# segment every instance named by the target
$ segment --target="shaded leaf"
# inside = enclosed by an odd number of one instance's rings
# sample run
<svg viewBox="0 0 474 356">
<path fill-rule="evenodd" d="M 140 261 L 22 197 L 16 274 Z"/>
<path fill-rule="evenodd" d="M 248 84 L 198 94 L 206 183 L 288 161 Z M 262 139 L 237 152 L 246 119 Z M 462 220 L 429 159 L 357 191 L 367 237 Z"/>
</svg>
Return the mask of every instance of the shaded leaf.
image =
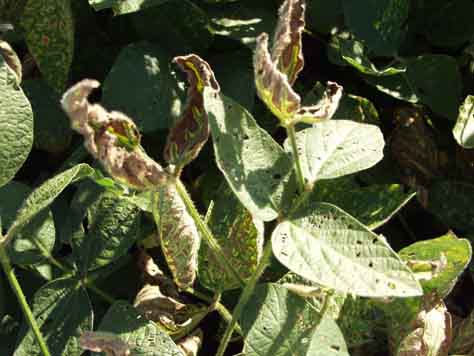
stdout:
<svg viewBox="0 0 474 356">
<path fill-rule="evenodd" d="M 9 67 L 3 56 L 0 54 L 0 161 L 0 186 L 4 185 L 13 178 L 25 161 L 31 149 L 33 142 L 33 115 L 30 103 L 17 83 L 18 78 Z"/>
<path fill-rule="evenodd" d="M 32 304 L 33 314 L 41 330 L 47 344 L 52 355 L 71 355 L 80 354 L 82 351 L 78 343 L 78 340 L 82 332 L 92 330 L 93 312 L 87 293 L 80 285 L 80 281 L 76 279 L 62 278 L 48 283 L 36 292 Z M 19 338 L 20 343 L 15 351 L 14 356 L 28 356 L 41 355 L 36 339 L 32 331 L 25 324 L 24 329 L 29 330 L 21 334 Z"/>
<path fill-rule="evenodd" d="M 47 83 L 59 93 L 63 91 L 67 82 L 70 68 L 72 62 L 74 47 L 74 30 L 73 17 L 70 5 L 70 0 L 28 0 L 23 11 L 21 19 L 21 24 L 25 32 L 25 38 L 29 49 L 33 56 Z"/>
<path fill-rule="evenodd" d="M 372 76 L 364 76 L 364 79 L 370 84 L 374 86 L 380 91 L 397 99 L 405 101 L 412 103 L 416 103 L 420 101 L 420 99 L 417 93 L 416 94 L 411 86 L 411 84 L 406 77 L 406 73 L 402 73 L 389 76 L 376 77 Z"/>
<path fill-rule="evenodd" d="M 435 293 L 439 298 L 443 299 L 449 294 L 456 283 L 458 278 L 467 266 L 471 259 L 472 251 L 471 245 L 469 241 L 465 239 L 458 239 L 451 231 L 445 235 L 435 239 L 420 241 L 402 249 L 399 253 L 400 256 L 412 270 L 420 281 L 426 295 Z"/>
<path fill-rule="evenodd" d="M 318 356 L 341 355 L 349 355 L 342 335 L 336 323 L 330 318 L 315 312 L 313 308 L 302 298 L 290 292 L 284 287 L 274 284 L 264 284 L 257 287 L 252 298 L 252 302 L 248 304 L 241 318 L 241 326 L 245 336 L 243 353 L 248 356 L 254 356 L 273 355 L 277 356 L 293 354 Z"/>
<path fill-rule="evenodd" d="M 306 199 L 282 222 L 277 226 L 272 235 L 273 252 L 279 261 L 292 271 L 309 280 L 337 290 L 362 296 L 380 297 L 391 296 L 416 296 L 421 294 L 421 288 L 411 272 L 404 264 L 384 239 L 371 232 L 368 228 L 340 209 L 328 203 L 320 203 L 310 199 Z"/>
<path fill-rule="evenodd" d="M 229 185 L 242 203 L 250 212 L 253 216 L 263 221 L 270 221 L 276 218 L 285 201 L 285 181 L 289 179 L 292 168 L 292 163 L 290 158 L 268 133 L 259 127 L 253 117 L 243 108 L 232 100 L 209 90 L 205 90 L 204 98 L 205 108 L 208 114 L 213 138 L 213 143 L 218 167 L 223 173 Z"/>
<path fill-rule="evenodd" d="M 321 33 L 328 34 L 332 32 L 330 31 L 342 22 L 343 15 L 342 0 L 335 0 L 330 2 L 323 0 L 307 0 L 306 23 L 309 28 Z"/>
<path fill-rule="evenodd" d="M 181 352 L 174 343 L 171 338 L 154 323 L 141 316 L 133 306 L 123 301 L 118 301 L 112 305 L 99 326 L 99 331 L 112 333 L 119 337 L 124 342 L 128 344 L 132 355 L 137 356 L 153 355 L 160 356 L 182 356 Z M 94 356 L 98 356 L 101 354 L 93 353 Z"/>
<path fill-rule="evenodd" d="M 459 107 L 459 112 L 456 123 L 453 129 L 453 133 L 454 137 L 458 143 L 463 147 L 469 149 L 474 148 L 474 96 L 468 95 L 465 100 L 463 104 Z"/>
</svg>

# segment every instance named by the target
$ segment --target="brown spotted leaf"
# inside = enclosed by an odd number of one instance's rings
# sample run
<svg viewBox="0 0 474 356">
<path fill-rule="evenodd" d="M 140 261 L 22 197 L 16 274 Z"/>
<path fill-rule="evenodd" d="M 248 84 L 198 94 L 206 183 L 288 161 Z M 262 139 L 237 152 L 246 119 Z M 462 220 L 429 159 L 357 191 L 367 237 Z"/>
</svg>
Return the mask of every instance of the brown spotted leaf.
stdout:
<svg viewBox="0 0 474 356">
<path fill-rule="evenodd" d="M 204 144 L 206 143 L 210 132 L 207 115 L 203 107 L 203 88 L 210 87 L 219 92 L 219 86 L 208 63 L 203 60 L 197 55 L 192 54 L 187 56 L 176 57 L 174 60 L 183 71 L 187 73 L 189 86 L 187 94 L 187 101 L 183 112 L 174 127 L 170 130 L 164 152 L 165 159 L 171 164 L 177 166 L 177 171 L 196 158 Z"/>
<path fill-rule="evenodd" d="M 60 92 L 64 89 L 68 78 L 69 72 L 73 57 L 74 43 L 74 28 L 73 17 L 70 4 L 70 0 L 28 0 L 24 8 L 21 20 L 21 24 L 25 33 L 25 38 L 29 49 L 46 81 L 55 89 Z"/>
<path fill-rule="evenodd" d="M 286 0 L 279 10 L 279 18 L 274 36 L 272 52 L 272 61 L 277 64 L 278 70 L 287 76 L 289 84 L 293 85 L 296 80 L 299 73 L 303 68 L 304 62 L 302 51 L 302 35 L 305 25 L 304 17 L 305 17 L 305 0 Z"/>
<path fill-rule="evenodd" d="M 177 286 L 181 289 L 185 289 L 193 284 L 196 276 L 198 260 L 198 254 L 200 243 L 200 236 L 194 221 L 187 209 L 177 190 L 174 182 L 170 181 L 166 184 L 163 184 L 157 187 L 157 191 L 153 196 L 153 213 L 159 236 L 162 250 Z"/>
<path fill-rule="evenodd" d="M 72 128 L 83 136 L 85 146 L 94 158 L 98 159 L 111 176 L 123 183 L 137 189 L 146 189 L 164 183 L 168 178 L 161 166 L 146 155 L 140 145 L 140 136 L 134 122 L 124 114 L 116 111 L 108 112 L 99 104 L 89 104 L 88 97 L 94 88 L 98 88 L 100 84 L 94 80 L 86 79 L 73 86 L 63 96 L 61 102 L 63 108 L 70 118 Z"/>
</svg>

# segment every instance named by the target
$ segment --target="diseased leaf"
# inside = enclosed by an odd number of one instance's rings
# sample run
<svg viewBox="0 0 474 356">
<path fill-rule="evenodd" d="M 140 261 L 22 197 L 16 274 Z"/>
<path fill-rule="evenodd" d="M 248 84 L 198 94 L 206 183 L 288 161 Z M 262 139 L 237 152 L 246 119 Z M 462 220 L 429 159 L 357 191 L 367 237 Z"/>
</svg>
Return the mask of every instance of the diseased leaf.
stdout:
<svg viewBox="0 0 474 356">
<path fill-rule="evenodd" d="M 117 301 L 110 308 L 99 326 L 99 332 L 105 332 L 112 333 L 118 337 L 129 346 L 131 355 L 136 356 L 146 356 L 150 355 L 163 356 L 182 356 L 181 352 L 174 343 L 172 339 L 158 326 L 154 323 L 149 321 L 138 313 L 136 309 L 125 301 Z M 94 356 L 101 356 L 97 353 L 93 353 Z"/>
<path fill-rule="evenodd" d="M 33 141 L 33 113 L 29 102 L 22 90 L 18 86 L 18 79 L 8 65 L 3 56 L 0 53 L 0 168 L 0 186 L 4 185 L 12 179 L 25 161 L 31 149 Z"/>
<path fill-rule="evenodd" d="M 81 335 L 79 341 L 79 345 L 85 350 L 93 351 L 98 352 L 105 352 L 106 355 L 115 356 L 130 356 L 130 351 L 127 343 L 126 343 L 114 334 L 105 332 L 86 332 Z"/>
<path fill-rule="evenodd" d="M 460 106 L 456 124 L 453 129 L 453 133 L 454 137 L 458 143 L 463 147 L 469 149 L 474 148 L 474 96 L 468 95 L 465 100 L 463 104 Z"/>
<path fill-rule="evenodd" d="M 103 102 L 105 107 L 123 112 L 131 117 L 142 132 L 150 132 L 160 129 L 168 128 L 179 116 L 184 95 L 183 91 L 179 86 L 171 68 L 171 56 L 165 51 L 154 45 L 143 43 L 136 43 L 128 46 L 123 49 L 116 60 L 103 85 Z"/>
<path fill-rule="evenodd" d="M 405 261 L 415 274 L 423 287 L 424 293 L 426 295 L 435 293 L 439 298 L 443 299 L 449 294 L 456 283 L 458 278 L 467 266 L 471 259 L 472 249 L 469 240 L 463 239 L 458 239 L 454 233 L 450 232 L 445 235 L 435 239 L 420 241 L 402 249 L 399 253 L 400 257 Z"/>
<path fill-rule="evenodd" d="M 282 222 L 277 226 L 272 235 L 273 252 L 279 261 L 292 271 L 307 279 L 338 291 L 345 292 L 361 296 L 379 297 L 394 296 L 400 296 L 404 297 L 422 295 L 421 287 L 410 270 L 403 263 L 384 239 L 371 232 L 368 228 L 340 209 L 328 203 L 320 203 L 311 199 L 306 199 Z"/>
<path fill-rule="evenodd" d="M 336 356 L 349 355 L 343 336 L 333 319 L 315 312 L 313 308 L 302 298 L 290 292 L 284 287 L 274 284 L 264 284 L 257 287 L 252 298 L 252 302 L 248 304 L 241 318 L 241 326 L 245 336 L 243 353 L 248 356 L 260 356 L 269 355 L 280 356 L 287 355 Z"/>
<path fill-rule="evenodd" d="M 230 263 L 239 274 L 243 280 L 248 280 L 255 271 L 258 263 L 261 256 L 263 244 L 263 223 L 254 220 L 249 212 L 242 206 L 229 187 L 225 186 L 220 188 L 216 195 L 217 195 L 210 219 L 209 224 L 214 236 L 221 246 Z M 240 283 L 227 273 L 214 258 L 207 244 L 203 244 L 199 253 L 199 279 L 201 284 L 214 291 L 222 291 L 241 287 Z"/>
<path fill-rule="evenodd" d="M 87 293 L 80 284 L 81 283 L 78 279 L 68 278 L 61 278 L 48 283 L 36 292 L 32 302 L 33 313 L 52 355 L 76 355 L 82 352 L 77 340 L 83 332 L 92 330 L 93 316 L 93 311 Z M 25 324 L 23 330 L 18 340 L 19 344 L 15 351 L 14 356 L 32 356 L 41 354 L 35 337 L 31 329 Z"/>
<path fill-rule="evenodd" d="M 409 12 L 410 4 L 409 0 L 342 0 L 344 12 L 345 20 L 349 28 L 355 33 L 357 37 L 364 41 L 367 45 L 376 55 L 383 56 L 392 56 L 397 54 L 400 45 L 405 36 L 406 22 Z"/>
<path fill-rule="evenodd" d="M 69 71 L 72 62 L 74 47 L 74 30 L 73 17 L 70 4 L 70 0 L 28 0 L 24 8 L 21 20 L 21 25 L 25 32 L 25 38 L 29 49 L 48 84 L 59 93 L 64 90 L 68 79 Z"/>
<path fill-rule="evenodd" d="M 364 170 L 374 165 L 383 158 L 384 138 L 378 126 L 358 123 L 346 120 L 332 120 L 319 123 L 313 127 L 299 131 L 296 135 L 296 142 L 304 178 L 310 185 L 319 180 L 334 178 Z M 285 148 L 287 152 L 291 152 L 291 147 L 288 138 L 285 142 Z"/>
<path fill-rule="evenodd" d="M 213 143 L 218 167 L 223 173 L 229 185 L 242 203 L 254 217 L 263 221 L 270 221 L 276 218 L 281 210 L 286 198 L 285 191 L 289 193 L 289 187 L 285 188 L 286 182 L 289 178 L 292 170 L 292 163 L 289 157 L 270 135 L 258 126 L 252 115 L 234 101 L 210 90 L 205 90 L 204 97 L 204 103 L 208 116 L 213 138 Z"/>
</svg>

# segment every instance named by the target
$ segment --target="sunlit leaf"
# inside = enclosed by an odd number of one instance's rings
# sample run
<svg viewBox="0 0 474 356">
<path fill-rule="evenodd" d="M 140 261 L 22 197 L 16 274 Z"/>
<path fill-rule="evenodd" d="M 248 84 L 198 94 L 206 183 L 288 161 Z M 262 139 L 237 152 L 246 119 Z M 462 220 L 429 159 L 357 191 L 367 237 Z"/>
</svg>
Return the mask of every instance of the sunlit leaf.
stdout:
<svg viewBox="0 0 474 356">
<path fill-rule="evenodd" d="M 453 129 L 453 133 L 454 137 L 459 144 L 465 148 L 469 149 L 474 148 L 474 96 L 468 95 L 465 100 L 463 104 L 460 106 L 457 121 Z"/>
</svg>

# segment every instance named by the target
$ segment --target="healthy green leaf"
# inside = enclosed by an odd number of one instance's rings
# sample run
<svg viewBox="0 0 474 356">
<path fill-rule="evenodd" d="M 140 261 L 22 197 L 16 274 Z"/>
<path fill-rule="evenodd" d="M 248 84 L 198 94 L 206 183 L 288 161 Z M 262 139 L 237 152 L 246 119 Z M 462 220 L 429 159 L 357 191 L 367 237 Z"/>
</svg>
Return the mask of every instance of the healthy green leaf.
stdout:
<svg viewBox="0 0 474 356">
<path fill-rule="evenodd" d="M 57 92 L 61 93 L 64 89 L 68 78 L 69 72 L 73 57 L 74 45 L 74 28 L 73 17 L 70 4 L 70 0 L 28 0 L 23 11 L 21 19 L 21 24 L 25 32 L 25 37 L 28 47 L 40 69 L 47 83 L 51 85 Z"/>
<path fill-rule="evenodd" d="M 8 254 L 13 263 L 23 265 L 31 265 L 39 262 L 49 255 L 54 246 L 55 238 L 55 228 L 52 215 L 50 209 L 46 209 L 39 214 L 28 224 L 19 231 L 16 237 L 9 246 Z M 4 228 L 8 229 L 14 221 L 16 214 L 22 203 L 31 192 L 31 188 L 19 182 L 12 181 L 0 188 L 0 215 Z"/>
<path fill-rule="evenodd" d="M 232 100 L 210 90 L 204 90 L 204 104 L 208 115 L 212 133 L 214 149 L 218 166 L 223 173 L 229 185 L 242 203 L 254 217 L 263 221 L 271 221 L 277 217 L 285 201 L 285 183 L 289 178 L 292 168 L 292 163 L 289 157 L 267 132 L 260 128 L 250 113 Z"/>
<path fill-rule="evenodd" d="M 170 337 L 156 324 L 141 316 L 133 306 L 123 301 L 117 301 L 110 308 L 99 326 L 99 331 L 113 333 L 129 345 L 130 351 L 132 356 L 146 356 L 150 355 L 157 356 L 182 356 L 181 352 Z M 102 354 L 92 353 L 93 356 L 99 356 Z"/>
<path fill-rule="evenodd" d="M 45 208 L 50 205 L 55 198 L 69 185 L 81 179 L 93 174 L 94 170 L 86 164 L 79 164 L 72 168 L 59 174 L 45 182 L 39 187 L 34 190 L 23 203 L 21 208 L 18 213 L 14 222 L 9 229 L 7 234 L 10 238 L 14 236 L 35 216 Z"/>
<path fill-rule="evenodd" d="M 78 338 L 85 331 L 92 330 L 93 325 L 93 312 L 87 292 L 81 287 L 79 279 L 61 278 L 48 283 L 35 293 L 32 303 L 33 314 L 41 330 L 50 351 L 52 355 L 79 355 L 82 351 L 78 344 Z M 20 334 L 19 340 L 19 344 L 15 351 L 14 356 L 33 356 L 42 354 L 38 348 L 36 339 L 31 329 L 24 325 L 23 333 Z"/>
<path fill-rule="evenodd" d="M 383 158 L 384 139 L 380 129 L 376 126 L 345 120 L 332 120 L 319 123 L 312 127 L 297 132 L 296 139 L 303 174 L 306 180 L 311 184 L 318 180 L 334 178 L 353 173 L 369 168 L 374 165 Z M 286 152 L 292 152 L 288 138 L 285 143 Z"/>
<path fill-rule="evenodd" d="M 394 75 L 378 77 L 370 76 L 364 76 L 364 78 L 367 82 L 375 87 L 380 91 L 395 98 L 412 103 L 416 103 L 420 101 L 419 96 L 414 91 L 410 83 L 407 78 L 406 73 L 402 73 Z"/>
<path fill-rule="evenodd" d="M 408 17 L 410 5 L 409 0 L 342 0 L 346 24 L 360 39 L 364 41 L 367 45 L 376 55 L 383 56 L 392 56 L 396 54 L 405 35 L 405 22 Z"/>
<path fill-rule="evenodd" d="M 407 264 L 412 270 L 420 281 L 425 295 L 434 293 L 442 299 L 449 294 L 456 283 L 458 278 L 467 266 L 471 259 L 472 249 L 469 240 L 463 239 L 459 239 L 451 232 L 446 233 L 448 234 L 435 239 L 420 241 L 402 249 L 399 253 L 400 257 L 407 262 Z"/>
<path fill-rule="evenodd" d="M 474 96 L 468 95 L 465 100 L 463 104 L 460 106 L 456 124 L 453 129 L 453 133 L 454 137 L 458 143 L 463 147 L 469 149 L 474 148 Z"/>
<path fill-rule="evenodd" d="M 25 161 L 31 149 L 33 141 L 33 113 L 29 102 L 22 90 L 18 87 L 16 75 L 11 71 L 2 55 L 0 55 L 0 159 L 0 186 L 2 186 L 12 179 Z"/>
<path fill-rule="evenodd" d="M 272 236 L 273 251 L 278 260 L 292 271 L 309 280 L 340 291 L 362 296 L 378 297 L 395 296 L 401 296 L 405 297 L 421 295 L 421 288 L 411 272 L 404 264 L 384 239 L 371 232 L 368 228 L 340 209 L 330 204 L 317 202 L 312 199 L 306 199 L 282 222 L 275 229 Z"/>
<path fill-rule="evenodd" d="M 265 284 L 257 287 L 252 298 L 252 302 L 248 304 L 241 318 L 241 326 L 245 336 L 243 353 L 247 356 L 262 356 L 267 355 L 280 356 L 287 355 L 336 356 L 349 355 L 343 336 L 333 319 L 315 312 L 313 308 L 302 298 L 290 292 L 284 287 L 274 284 Z"/>
<path fill-rule="evenodd" d="M 263 241 L 263 223 L 253 220 L 249 212 L 243 207 L 228 186 L 223 186 L 217 193 L 217 197 L 209 220 L 209 224 L 214 236 L 221 246 L 229 261 L 242 278 L 242 280 L 248 280 L 255 271 L 262 253 Z M 199 254 L 199 280 L 205 287 L 214 291 L 221 291 L 241 287 L 240 283 L 227 274 L 214 257 L 206 244 L 202 244 Z"/>
<path fill-rule="evenodd" d="M 103 86 L 103 102 L 106 107 L 123 112 L 132 118 L 142 132 L 149 132 L 169 127 L 179 116 L 184 90 L 179 88 L 178 83 L 174 77 L 171 68 L 171 56 L 157 46 L 143 43 L 129 45 L 123 49 L 106 79 Z"/>
</svg>

